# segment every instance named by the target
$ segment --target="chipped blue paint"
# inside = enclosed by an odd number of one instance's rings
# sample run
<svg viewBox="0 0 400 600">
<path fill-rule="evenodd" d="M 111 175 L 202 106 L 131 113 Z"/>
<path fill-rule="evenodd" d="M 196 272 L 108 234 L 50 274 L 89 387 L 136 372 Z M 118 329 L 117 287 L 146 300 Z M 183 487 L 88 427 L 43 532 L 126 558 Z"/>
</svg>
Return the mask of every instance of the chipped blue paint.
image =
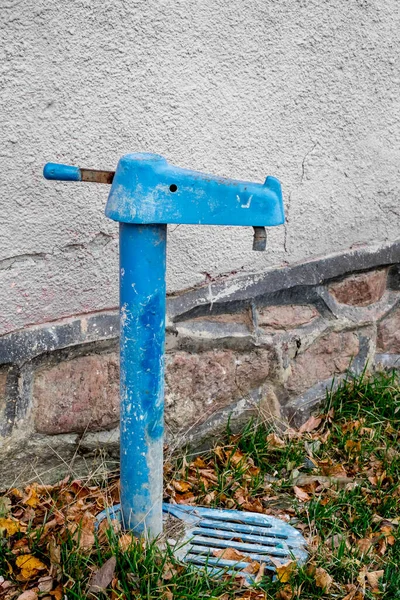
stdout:
<svg viewBox="0 0 400 600">
<path fill-rule="evenodd" d="M 43 173 L 44 177 L 49 180 L 76 181 L 81 181 L 81 172 L 80 168 L 72 166 L 62 164 L 52 163 L 47 163 L 44 168 Z"/>
<path fill-rule="evenodd" d="M 120 159 L 113 181 L 106 208 L 106 216 L 117 221 L 136 223 L 193 224 L 251 226 L 275 226 L 284 223 L 284 214 L 281 187 L 279 181 L 273 177 L 267 177 L 264 184 L 247 182 L 224 178 L 184 169 L 168 164 L 163 157 L 153 154 L 128 154 Z"/>
</svg>

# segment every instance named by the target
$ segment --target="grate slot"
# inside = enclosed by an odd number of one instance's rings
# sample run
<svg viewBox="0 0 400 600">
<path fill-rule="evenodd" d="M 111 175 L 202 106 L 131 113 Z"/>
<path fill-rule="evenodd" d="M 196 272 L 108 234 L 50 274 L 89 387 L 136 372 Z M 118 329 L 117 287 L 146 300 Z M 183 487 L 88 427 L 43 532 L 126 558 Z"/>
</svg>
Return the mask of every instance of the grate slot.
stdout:
<svg viewBox="0 0 400 600">
<path fill-rule="evenodd" d="M 255 526 L 237 523 L 222 521 L 216 521 L 212 519 L 205 519 L 197 522 L 197 527 L 200 527 L 218 529 L 228 531 L 232 531 L 240 533 L 251 534 L 286 540 L 288 536 L 271 527 L 269 527 L 258 525 Z"/>
<path fill-rule="evenodd" d="M 194 564 L 205 565 L 212 567 L 228 568 L 233 569 L 239 571 L 248 567 L 250 563 L 243 561 L 238 562 L 230 560 L 226 560 L 222 558 L 210 556 L 204 556 L 193 554 L 194 555 L 190 555 L 186 556 L 186 561 Z"/>
<path fill-rule="evenodd" d="M 227 548 L 234 548 L 242 552 L 248 552 L 252 554 L 255 553 L 279 557 L 286 557 L 290 555 L 290 551 L 273 547 L 267 547 L 255 544 L 237 542 L 235 541 L 224 540 L 199 536 L 192 537 L 191 543 L 192 547 L 199 545 L 202 546 L 206 546 L 220 549 Z"/>
<path fill-rule="evenodd" d="M 232 540 L 234 538 L 240 538 L 241 541 L 246 542 L 269 546 L 282 547 L 282 541 L 276 538 L 269 538 L 265 536 L 260 536 L 252 534 L 246 534 L 235 531 L 230 530 L 226 530 L 202 528 L 198 528 L 193 530 L 193 534 L 202 536 L 215 537 L 215 538 Z M 292 548 L 288 544 L 287 547 Z"/>
<path fill-rule="evenodd" d="M 189 548 L 188 553 L 185 558 L 187 561 L 187 556 L 193 555 L 197 555 L 202 556 L 205 558 L 209 557 L 214 559 L 221 560 L 229 560 L 217 557 L 214 557 L 212 553 L 215 550 L 221 550 L 221 548 L 196 545 Z M 251 553 L 243 552 L 243 554 L 251 560 L 264 563 L 267 565 L 271 565 L 271 569 L 273 567 L 270 557 L 271 553 L 268 555 L 262 555 L 255 553 Z M 234 564 L 237 564 L 237 561 L 233 561 Z M 246 562 L 246 567 L 250 563 Z M 244 560 L 239 562 L 245 562 Z"/>
</svg>

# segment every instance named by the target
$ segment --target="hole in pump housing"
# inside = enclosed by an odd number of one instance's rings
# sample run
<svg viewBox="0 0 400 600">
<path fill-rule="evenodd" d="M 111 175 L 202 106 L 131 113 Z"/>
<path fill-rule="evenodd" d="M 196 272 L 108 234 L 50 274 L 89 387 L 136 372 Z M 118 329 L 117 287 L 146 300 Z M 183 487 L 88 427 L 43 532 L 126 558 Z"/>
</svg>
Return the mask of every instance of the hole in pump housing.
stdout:
<svg viewBox="0 0 400 600">
<path fill-rule="evenodd" d="M 169 186 L 169 190 L 173 193 L 176 192 L 178 188 L 176 184 L 172 184 Z"/>
</svg>

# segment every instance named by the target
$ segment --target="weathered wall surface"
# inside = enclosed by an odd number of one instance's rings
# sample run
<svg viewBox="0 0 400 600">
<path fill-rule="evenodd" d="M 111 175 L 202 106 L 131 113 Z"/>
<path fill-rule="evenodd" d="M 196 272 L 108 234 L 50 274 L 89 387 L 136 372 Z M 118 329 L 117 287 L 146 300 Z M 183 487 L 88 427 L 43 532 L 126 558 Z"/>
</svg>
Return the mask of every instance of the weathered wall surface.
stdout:
<svg viewBox="0 0 400 600">
<path fill-rule="evenodd" d="M 268 253 L 253 253 L 251 249 L 252 230 L 180 227 L 169 233 L 168 290 L 175 291 L 233 271 L 259 271 L 347 248 L 355 244 L 390 242 L 399 236 L 400 106 L 398 101 L 400 16 L 397 0 L 306 1 L 250 0 L 143 0 L 94 2 L 86 0 L 2 0 L 0 27 L 0 99 L 1 137 L 0 334 L 74 315 L 109 309 L 117 305 L 117 226 L 103 217 L 107 188 L 98 186 L 44 182 L 41 173 L 44 162 L 51 160 L 98 168 L 114 168 L 120 155 L 130 151 L 161 152 L 172 164 L 260 182 L 269 174 L 281 178 L 286 203 L 287 225 L 271 231 Z"/>
<path fill-rule="evenodd" d="M 253 276 L 242 275 L 171 297 L 168 302 L 165 411 L 167 442 L 171 451 L 189 443 L 193 448 L 210 442 L 224 430 L 230 417 L 232 428 L 246 421 L 253 415 L 272 420 L 281 428 L 302 423 L 325 396 L 326 391 L 342 379 L 350 367 L 352 372 L 400 367 L 400 242 L 392 244 L 356 250 Z M 19 481 L 33 477 L 54 480 L 69 470 L 75 475 L 115 466 L 118 459 L 119 423 L 118 360 L 118 312 L 104 311 L 68 319 L 0 336 L 0 487 L 13 484 L 17 473 Z"/>
</svg>

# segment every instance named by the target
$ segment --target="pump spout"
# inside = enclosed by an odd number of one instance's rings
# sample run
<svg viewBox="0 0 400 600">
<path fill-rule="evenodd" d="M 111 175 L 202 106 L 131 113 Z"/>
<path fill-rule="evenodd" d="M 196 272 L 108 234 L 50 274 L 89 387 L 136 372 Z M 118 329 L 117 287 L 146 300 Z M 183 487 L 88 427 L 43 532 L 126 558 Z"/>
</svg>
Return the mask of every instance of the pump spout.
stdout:
<svg viewBox="0 0 400 600">
<path fill-rule="evenodd" d="M 252 249 L 255 251 L 264 251 L 266 250 L 266 246 L 267 238 L 266 228 L 262 226 L 254 226 L 253 247 Z"/>
</svg>

